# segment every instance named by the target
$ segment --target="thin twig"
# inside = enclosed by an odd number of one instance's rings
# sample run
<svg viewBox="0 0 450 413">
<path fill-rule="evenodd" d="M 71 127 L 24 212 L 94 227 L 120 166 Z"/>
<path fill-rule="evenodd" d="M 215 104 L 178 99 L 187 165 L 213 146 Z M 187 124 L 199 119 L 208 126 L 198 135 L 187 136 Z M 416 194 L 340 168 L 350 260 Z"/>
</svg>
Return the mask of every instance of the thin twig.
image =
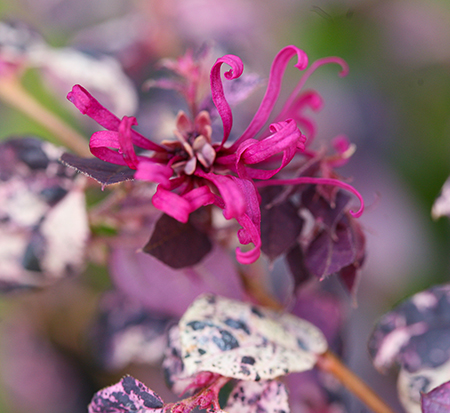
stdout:
<svg viewBox="0 0 450 413">
<path fill-rule="evenodd" d="M 376 413 L 393 413 L 392 409 L 380 399 L 378 395 L 365 383 L 355 374 L 342 363 L 332 352 L 329 350 L 320 356 L 316 366 L 322 370 L 332 374 L 334 376 L 350 391 Z"/>
<path fill-rule="evenodd" d="M 50 111 L 43 106 L 32 96 L 26 91 L 15 76 L 9 76 L 0 78 L 0 98 L 6 103 L 24 113 L 48 129 L 64 145 L 78 154 L 84 156 L 89 156 L 90 154 L 87 140 L 71 127 Z"/>
<path fill-rule="evenodd" d="M 359 377 L 345 366 L 332 352 L 328 350 L 324 354 L 320 355 L 316 367 L 331 374 L 341 382 L 344 387 L 345 387 L 376 413 L 393 413 L 393 410 Z M 261 285 L 261 281 L 254 277 L 243 274 L 242 278 L 246 289 L 260 304 L 277 311 L 282 310 L 282 305 L 269 294 Z"/>
</svg>

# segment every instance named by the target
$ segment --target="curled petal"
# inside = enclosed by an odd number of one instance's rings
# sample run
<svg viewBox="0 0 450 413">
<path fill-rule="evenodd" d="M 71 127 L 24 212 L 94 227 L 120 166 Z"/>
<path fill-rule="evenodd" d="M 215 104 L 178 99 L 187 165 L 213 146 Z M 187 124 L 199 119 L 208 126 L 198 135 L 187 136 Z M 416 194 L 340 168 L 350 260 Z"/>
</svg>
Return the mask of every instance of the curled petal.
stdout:
<svg viewBox="0 0 450 413">
<path fill-rule="evenodd" d="M 252 221 L 246 213 L 238 219 L 239 224 L 244 228 L 238 232 L 238 236 L 241 243 L 246 244 L 253 241 L 254 248 L 248 251 L 244 252 L 237 248 L 236 249 L 236 257 L 239 263 L 247 265 L 254 262 L 260 257 L 261 240 L 259 228 Z"/>
<path fill-rule="evenodd" d="M 240 176 L 245 175 L 250 178 L 263 179 L 269 179 L 286 166 L 293 158 L 297 150 L 304 150 L 306 137 L 301 133 L 292 119 L 271 125 L 270 131 L 274 133 L 265 139 L 259 141 L 250 139 L 242 143 L 237 150 L 237 158 L 236 165 Z M 281 152 L 283 153 L 282 161 L 280 166 L 274 170 L 259 170 L 247 168 L 243 174 L 242 169 L 244 165 L 262 162 Z"/>
<path fill-rule="evenodd" d="M 224 74 L 225 77 L 230 80 L 240 77 L 243 72 L 243 64 L 240 58 L 234 55 L 226 55 L 218 59 L 211 69 L 210 79 L 212 99 L 223 122 L 223 140 L 222 138 L 221 148 L 228 138 L 231 130 L 233 121 L 231 109 L 225 98 L 220 72 L 221 67 L 224 62 L 232 68 Z"/>
<path fill-rule="evenodd" d="M 186 200 L 190 203 L 191 213 L 202 206 L 213 204 L 215 200 L 215 198 L 210 189 L 206 186 L 201 186 L 190 191 L 182 196 Z"/>
<path fill-rule="evenodd" d="M 119 133 L 111 131 L 100 131 L 94 133 L 91 137 L 89 144 L 90 150 L 93 155 L 102 160 L 108 162 L 115 164 L 122 165 L 127 165 L 122 155 L 118 152 L 109 148 L 120 149 L 119 138 Z"/>
<path fill-rule="evenodd" d="M 127 165 L 132 169 L 137 169 L 138 161 L 136 154 L 134 150 L 132 139 L 131 135 L 132 131 L 131 127 L 138 124 L 135 117 L 130 117 L 124 116 L 119 126 L 118 141 L 119 139 L 120 150 Z"/>
<path fill-rule="evenodd" d="M 295 46 L 290 45 L 284 48 L 278 53 L 273 62 L 270 73 L 268 85 L 267 89 L 259 108 L 254 117 L 247 128 L 238 140 L 231 146 L 230 151 L 236 150 L 237 147 L 244 141 L 255 136 L 264 125 L 268 119 L 278 97 L 281 87 L 282 79 L 289 60 L 296 55 L 298 60 L 296 66 L 300 71 L 306 68 L 308 61 L 306 53 Z"/>
<path fill-rule="evenodd" d="M 75 85 L 67 96 L 68 100 L 76 106 L 82 114 L 85 114 L 97 122 L 107 130 L 117 132 L 121 123 L 120 119 L 108 110 L 95 99 L 86 89 L 79 85 Z M 140 148 L 161 152 L 166 150 L 162 147 L 149 140 L 142 135 L 135 131 L 131 132 L 133 143 Z"/>
<path fill-rule="evenodd" d="M 301 133 L 292 119 L 286 121 L 270 125 L 270 131 L 274 133 L 266 138 L 259 141 L 253 140 L 253 144 L 249 146 L 245 145 L 243 150 L 238 149 L 237 153 L 238 157 L 237 161 L 241 160 L 246 164 L 255 164 L 266 160 L 276 154 L 292 148 L 303 150 L 306 137 Z"/>
<path fill-rule="evenodd" d="M 136 179 L 151 182 L 160 183 L 166 186 L 169 184 L 169 180 L 173 174 L 173 170 L 169 166 L 150 162 L 146 159 L 138 163 L 136 172 L 134 176 Z"/>
<path fill-rule="evenodd" d="M 341 66 L 341 70 L 338 76 L 343 77 L 347 75 L 349 70 L 348 64 L 340 57 L 328 57 L 326 58 L 319 59 L 312 63 L 311 66 L 307 69 L 295 88 L 288 98 L 283 108 L 280 113 L 280 116 L 282 119 L 291 108 L 298 95 L 308 79 L 318 68 L 326 64 L 335 63 Z"/>
<path fill-rule="evenodd" d="M 165 189 L 160 186 L 159 185 L 152 199 L 152 204 L 158 209 L 164 212 L 168 215 L 172 217 L 181 222 L 185 223 L 188 221 L 191 210 L 191 206 L 189 202 L 185 199 L 179 195 Z"/>
<path fill-rule="evenodd" d="M 187 223 L 190 213 L 203 206 L 209 205 L 214 203 L 215 197 L 207 186 L 202 186 L 194 189 L 182 195 L 177 194 L 167 190 L 160 186 L 158 186 L 157 190 L 152 199 L 153 205 L 167 214 L 181 222 Z"/>
<path fill-rule="evenodd" d="M 263 187 L 271 185 L 295 185 L 308 184 L 329 185 L 336 186 L 344 189 L 354 194 L 358 198 L 360 202 L 360 206 L 359 210 L 355 212 L 351 210 L 350 212 L 352 216 L 356 217 L 356 218 L 361 216 L 364 210 L 364 201 L 360 193 L 354 188 L 350 185 L 346 183 L 336 179 L 315 177 L 298 177 L 300 178 L 286 179 L 277 179 L 261 181 L 254 184 L 258 187 Z"/>
<path fill-rule="evenodd" d="M 224 215 L 226 219 L 237 218 L 243 215 L 246 210 L 246 201 L 244 195 L 241 190 L 232 178 L 231 176 L 219 175 L 212 173 L 206 173 L 198 169 L 195 174 L 213 183 L 217 188 L 223 198 L 224 206 Z"/>
<path fill-rule="evenodd" d="M 239 241 L 243 244 L 247 244 L 251 242 L 254 244 L 254 248 L 248 251 L 244 252 L 237 248 L 236 251 L 236 256 L 238 261 L 243 264 L 249 264 L 254 262 L 260 257 L 261 239 L 260 229 L 261 221 L 260 200 L 259 195 L 252 181 L 245 179 L 240 179 L 235 177 L 231 177 L 237 186 L 244 195 L 246 202 L 246 212 L 242 216 L 237 218 L 238 223 L 243 227 L 238 232 Z"/>
<path fill-rule="evenodd" d="M 67 99 L 74 104 L 81 113 L 87 115 L 108 130 L 117 131 L 121 120 L 99 103 L 86 89 L 79 85 L 73 86 L 72 91 L 67 94 Z"/>
</svg>

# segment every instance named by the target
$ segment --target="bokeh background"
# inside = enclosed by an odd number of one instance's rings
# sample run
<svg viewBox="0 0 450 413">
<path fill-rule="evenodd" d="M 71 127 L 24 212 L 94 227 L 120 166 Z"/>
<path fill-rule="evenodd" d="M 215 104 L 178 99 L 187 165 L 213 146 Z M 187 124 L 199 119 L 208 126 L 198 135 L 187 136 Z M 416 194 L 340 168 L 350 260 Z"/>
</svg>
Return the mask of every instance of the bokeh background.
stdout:
<svg viewBox="0 0 450 413">
<path fill-rule="evenodd" d="M 450 233 L 447 219 L 431 220 L 431 207 L 450 171 L 450 3 L 446 0 L 354 0 L 340 1 L 272 0 L 268 1 L 244 0 L 0 0 L 0 14 L 2 18 L 23 20 L 34 27 L 54 47 L 76 46 L 94 53 L 106 53 L 118 58 L 141 95 L 139 111 L 143 112 L 148 95 L 138 88 L 151 75 L 153 64 L 163 57 L 175 57 L 189 46 L 194 47 L 213 40 L 225 53 L 237 53 L 251 70 L 265 76 L 277 51 L 288 43 L 304 48 L 312 60 L 327 56 L 340 56 L 348 62 L 351 73 L 345 78 L 338 78 L 336 66 L 322 68 L 309 80 L 309 86 L 318 90 L 325 99 L 324 109 L 316 117 L 318 128 L 317 142 L 327 141 L 339 134 L 346 134 L 357 146 L 357 151 L 342 173 L 353 178 L 352 184 L 366 197 L 367 209 L 361 220 L 368 237 L 368 254 L 357 295 L 357 306 L 350 311 L 344 352 L 351 367 L 401 411 L 395 399 L 395 375 L 381 376 L 371 367 L 366 348 L 367 339 L 376 320 L 402 298 L 436 283 L 448 282 L 450 271 Z M 19 310 L 25 319 L 37 309 L 70 301 L 82 301 L 80 315 L 65 314 L 72 323 L 83 322 L 95 300 L 83 291 L 69 293 L 62 287 L 52 292 L 40 293 L 39 297 L 1 297 L 2 319 Z M 24 84 L 39 100 L 81 131 L 80 118 L 64 99 L 65 93 L 49 89 L 36 69 L 25 73 Z M 23 378 L 25 399 L 27 391 L 41 393 L 44 389 L 34 388 L 43 368 L 25 350 L 8 343 L 8 337 L 2 337 L 3 369 L 9 369 L 11 363 L 22 364 L 23 370 L 15 373 Z M 7 105 L 0 104 L 0 137 L 35 134 L 54 141 L 54 137 L 47 130 Z M 8 387 L 1 387 L 2 412 L 22 412 L 19 407 L 11 406 Z M 54 326 L 68 335 L 62 340 L 70 349 L 71 328 Z M 100 288 L 107 282 L 103 274 L 90 283 Z M 284 84 L 287 89 L 297 74 L 292 70 Z M 354 411 L 365 411 L 354 401 Z M 52 371 L 56 379 L 62 372 Z M 69 367 L 61 363 L 61 371 Z"/>
</svg>

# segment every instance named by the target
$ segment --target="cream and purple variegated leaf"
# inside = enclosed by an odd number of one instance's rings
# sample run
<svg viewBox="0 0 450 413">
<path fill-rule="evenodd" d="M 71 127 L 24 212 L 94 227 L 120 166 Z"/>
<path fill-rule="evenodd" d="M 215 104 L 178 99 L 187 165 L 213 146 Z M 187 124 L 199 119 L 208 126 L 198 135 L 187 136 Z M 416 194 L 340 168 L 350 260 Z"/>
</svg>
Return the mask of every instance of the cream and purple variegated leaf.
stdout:
<svg viewBox="0 0 450 413">
<path fill-rule="evenodd" d="M 118 383 L 103 389 L 96 393 L 88 407 L 88 413 L 151 413 L 162 412 L 164 404 L 163 400 L 154 392 L 143 384 L 131 376 L 125 376 Z"/>
<path fill-rule="evenodd" d="M 383 316 L 376 326 L 369 341 L 369 350 L 372 356 L 375 367 L 383 371 L 396 362 L 403 368 L 410 372 L 414 372 L 424 368 L 437 368 L 450 360 L 450 284 L 430 288 L 414 295 Z"/>
<path fill-rule="evenodd" d="M 425 394 L 442 385 L 450 380 L 450 363 L 449 361 L 438 367 L 434 368 L 424 368 L 412 373 L 406 369 L 402 368 L 399 373 L 398 377 L 397 386 L 399 398 L 407 413 L 427 413 L 427 411 L 421 409 L 421 400 Z M 447 410 L 430 410 L 430 412 L 437 412 L 442 413 L 447 412 Z M 445 391 L 442 393 L 445 398 L 445 392 L 448 391 L 448 386 L 444 386 Z M 434 397 L 433 395 L 427 400 L 431 402 Z"/>
<path fill-rule="evenodd" d="M 76 178 L 74 171 L 61 165 L 58 161 L 61 151 L 50 143 L 27 137 L 7 140 L 0 145 L 0 274 L 0 290 L 5 291 L 20 288 L 39 287 L 47 285 L 65 276 L 76 273 L 83 265 L 84 251 L 89 233 L 84 193 L 80 180 Z"/>
<path fill-rule="evenodd" d="M 235 301 L 212 295 L 202 295 L 190 307 L 179 322 L 183 362 L 188 376 L 201 371 L 208 371 L 237 379 L 258 381 L 273 378 L 293 372 L 304 371 L 313 368 L 319 355 L 326 351 L 327 345 L 325 337 L 314 325 L 289 314 L 282 314 L 246 303 Z"/>
<path fill-rule="evenodd" d="M 421 405 L 423 413 L 439 413 L 443 412 L 450 411 L 450 381 L 448 381 L 443 384 L 435 388 L 429 392 L 421 394 Z"/>
<path fill-rule="evenodd" d="M 129 363 L 144 364 L 156 364 L 162 359 L 167 342 L 166 330 L 172 319 L 166 316 L 162 316 L 150 312 L 137 302 L 128 298 L 116 291 L 109 291 L 102 296 L 97 317 L 91 329 L 90 341 L 95 357 L 102 367 L 112 370 L 116 370 L 126 367 Z"/>
<path fill-rule="evenodd" d="M 239 413 L 243 412 L 252 413 L 290 413 L 287 389 L 285 385 L 279 381 L 275 380 L 264 380 L 259 382 L 249 381 L 239 381 L 232 391 L 224 408 L 227 413 Z"/>
<path fill-rule="evenodd" d="M 168 387 L 177 395 L 189 395 L 203 388 L 218 378 L 218 374 L 207 372 L 202 372 L 193 375 L 189 375 L 186 373 L 182 359 L 181 349 L 180 332 L 178 325 L 174 325 L 168 332 L 168 344 L 165 351 L 165 355 L 163 363 L 164 376 Z"/>
</svg>

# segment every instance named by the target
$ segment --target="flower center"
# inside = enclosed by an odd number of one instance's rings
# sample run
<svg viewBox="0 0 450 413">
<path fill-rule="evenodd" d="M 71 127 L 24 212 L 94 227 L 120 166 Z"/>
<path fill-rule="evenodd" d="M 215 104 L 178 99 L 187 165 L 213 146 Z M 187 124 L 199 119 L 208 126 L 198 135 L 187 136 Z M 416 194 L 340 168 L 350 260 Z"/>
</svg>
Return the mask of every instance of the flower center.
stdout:
<svg viewBox="0 0 450 413">
<path fill-rule="evenodd" d="M 167 147 L 169 151 L 178 153 L 183 159 L 174 163 L 172 166 L 175 172 L 189 175 L 193 175 L 199 163 L 201 165 L 208 170 L 213 164 L 216 156 L 216 152 L 211 144 L 211 136 L 212 130 L 210 117 L 208 112 L 203 111 L 198 114 L 193 123 L 183 111 L 179 111 L 177 118 L 174 133 L 177 140 L 169 141 L 163 141 L 162 144 Z"/>
</svg>

